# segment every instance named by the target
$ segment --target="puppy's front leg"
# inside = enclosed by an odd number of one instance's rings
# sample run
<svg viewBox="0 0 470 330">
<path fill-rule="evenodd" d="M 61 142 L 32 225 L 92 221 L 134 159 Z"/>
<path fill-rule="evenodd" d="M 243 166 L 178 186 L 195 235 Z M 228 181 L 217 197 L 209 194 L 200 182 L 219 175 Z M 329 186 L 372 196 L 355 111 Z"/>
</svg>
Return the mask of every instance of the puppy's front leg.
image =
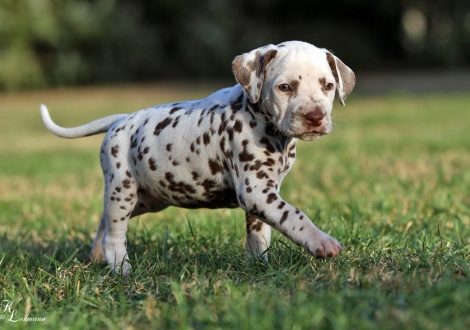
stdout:
<svg viewBox="0 0 470 330">
<path fill-rule="evenodd" d="M 278 230 L 294 242 L 304 248 L 312 255 L 323 258 L 336 256 L 342 251 L 342 247 L 337 240 L 331 237 L 316 227 L 308 217 L 301 211 L 283 200 L 275 188 L 268 189 L 258 188 L 265 186 L 258 184 L 257 186 L 247 190 L 245 186 L 238 195 L 240 206 L 247 212 L 247 220 L 251 216 L 259 219 Z M 258 239 L 257 244 L 263 243 L 261 239 Z M 260 246 L 261 250 L 266 246 Z M 251 247 L 251 251 L 257 247 Z"/>
</svg>

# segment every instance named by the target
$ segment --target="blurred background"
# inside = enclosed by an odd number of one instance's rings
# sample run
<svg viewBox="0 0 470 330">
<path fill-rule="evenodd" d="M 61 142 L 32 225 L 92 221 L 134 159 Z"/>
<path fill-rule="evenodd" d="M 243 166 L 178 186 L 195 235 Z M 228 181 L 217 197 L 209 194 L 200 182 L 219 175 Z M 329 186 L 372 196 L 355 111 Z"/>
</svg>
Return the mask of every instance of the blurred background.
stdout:
<svg viewBox="0 0 470 330">
<path fill-rule="evenodd" d="M 312 0 L 200 0 L 196 1 L 178 0 L 0 0 L 0 90 L 5 91 L 60 86 L 177 80 L 186 79 L 198 81 L 213 79 L 228 81 L 232 80 L 230 63 L 236 55 L 269 43 L 275 44 L 287 40 L 301 40 L 331 50 L 358 74 L 358 89 L 368 93 L 390 89 L 439 90 L 470 89 L 470 0 L 381 0 L 328 1 Z"/>
</svg>

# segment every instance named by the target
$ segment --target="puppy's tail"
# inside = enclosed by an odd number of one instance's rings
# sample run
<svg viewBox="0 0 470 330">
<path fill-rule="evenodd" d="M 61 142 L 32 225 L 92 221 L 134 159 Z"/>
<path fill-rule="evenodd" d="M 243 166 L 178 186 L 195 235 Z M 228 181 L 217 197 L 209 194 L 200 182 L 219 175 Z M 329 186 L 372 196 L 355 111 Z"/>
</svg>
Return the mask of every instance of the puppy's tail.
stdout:
<svg viewBox="0 0 470 330">
<path fill-rule="evenodd" d="M 108 116 L 91 122 L 87 124 L 78 127 L 70 128 L 64 128 L 54 123 L 51 118 L 49 114 L 48 110 L 46 106 L 42 104 L 40 107 L 40 111 L 43 123 L 48 130 L 52 133 L 60 137 L 73 139 L 87 136 L 94 135 L 106 132 L 112 127 L 114 123 L 128 116 L 127 114 L 120 114 Z"/>
</svg>

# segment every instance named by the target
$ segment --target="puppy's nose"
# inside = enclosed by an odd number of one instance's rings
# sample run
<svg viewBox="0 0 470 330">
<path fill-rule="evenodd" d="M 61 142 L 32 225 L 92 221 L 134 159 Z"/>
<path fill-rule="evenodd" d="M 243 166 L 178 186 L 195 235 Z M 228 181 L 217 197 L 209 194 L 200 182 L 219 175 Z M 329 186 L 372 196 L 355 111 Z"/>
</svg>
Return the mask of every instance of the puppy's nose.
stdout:
<svg viewBox="0 0 470 330">
<path fill-rule="evenodd" d="M 322 124 L 322 120 L 324 117 L 324 115 L 321 109 L 317 107 L 315 110 L 308 113 L 305 116 L 308 122 L 315 127 L 317 127 L 321 125 Z"/>
</svg>

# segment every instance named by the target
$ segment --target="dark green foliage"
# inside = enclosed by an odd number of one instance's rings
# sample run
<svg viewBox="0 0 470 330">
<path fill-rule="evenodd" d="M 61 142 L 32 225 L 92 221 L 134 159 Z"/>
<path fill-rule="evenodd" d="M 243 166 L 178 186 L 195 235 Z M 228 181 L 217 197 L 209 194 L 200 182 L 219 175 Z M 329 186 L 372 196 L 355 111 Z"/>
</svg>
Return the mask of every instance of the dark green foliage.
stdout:
<svg viewBox="0 0 470 330">
<path fill-rule="evenodd" d="M 355 71 L 445 68 L 461 68 L 470 65 L 470 6 L 468 1 L 461 0 L 408 3 L 391 0 L 383 1 L 341 1 L 299 0 L 288 3 L 284 1 L 248 0 L 227 1 L 209 0 L 196 1 L 176 0 L 0 0 L 0 89 L 21 89 L 34 87 L 158 80 L 164 79 L 231 78 L 230 63 L 236 55 L 270 43 L 274 44 L 288 40 L 302 40 L 331 50 Z M 419 39 L 407 38 L 403 25 L 404 14 L 411 9 L 419 10 L 425 19 L 425 30 Z"/>
</svg>

